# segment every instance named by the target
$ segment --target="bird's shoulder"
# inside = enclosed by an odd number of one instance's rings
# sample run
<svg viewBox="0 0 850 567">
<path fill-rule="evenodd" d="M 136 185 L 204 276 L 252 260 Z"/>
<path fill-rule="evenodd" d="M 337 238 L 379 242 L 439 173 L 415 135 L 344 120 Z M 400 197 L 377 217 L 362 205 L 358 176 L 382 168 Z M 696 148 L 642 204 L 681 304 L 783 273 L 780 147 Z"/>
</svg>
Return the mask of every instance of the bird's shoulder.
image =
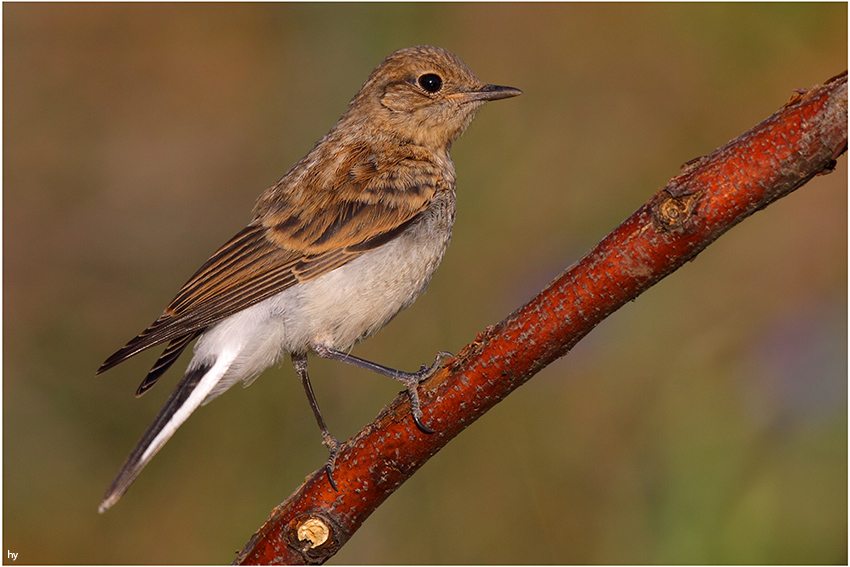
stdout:
<svg viewBox="0 0 850 567">
<path fill-rule="evenodd" d="M 261 196 L 255 208 L 254 222 L 267 228 L 267 237 L 281 247 L 316 254 L 355 246 L 376 236 L 394 230 L 425 210 L 439 191 L 454 191 L 455 181 L 454 168 L 447 153 L 436 152 L 408 142 L 382 143 L 380 139 L 339 144 L 320 144 L 282 179 Z"/>
</svg>

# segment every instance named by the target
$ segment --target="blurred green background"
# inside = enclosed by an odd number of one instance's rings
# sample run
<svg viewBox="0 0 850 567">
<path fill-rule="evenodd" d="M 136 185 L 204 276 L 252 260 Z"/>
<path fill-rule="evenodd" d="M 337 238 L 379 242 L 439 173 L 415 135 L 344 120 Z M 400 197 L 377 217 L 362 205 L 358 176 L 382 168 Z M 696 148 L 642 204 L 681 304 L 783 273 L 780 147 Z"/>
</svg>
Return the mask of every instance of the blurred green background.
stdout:
<svg viewBox="0 0 850 567">
<path fill-rule="evenodd" d="M 108 514 L 95 512 L 103 491 L 173 386 L 188 357 L 140 401 L 132 394 L 158 353 L 150 352 L 95 378 L 99 363 L 153 320 L 195 269 L 247 222 L 255 199 L 330 129 L 374 66 L 395 49 L 427 42 L 453 50 L 485 81 L 523 88 L 523 97 L 486 106 L 452 152 L 458 173 L 458 213 L 453 243 L 427 294 L 354 353 L 399 368 L 414 369 L 443 349 L 457 352 L 480 331 L 516 309 L 642 204 L 689 160 L 717 148 L 773 113 L 799 88 L 821 83 L 847 68 L 847 4 L 215 4 L 7 4 L 3 4 L 4 122 L 3 544 L 21 563 L 229 563 L 275 506 L 327 458 L 305 398 L 289 364 L 266 372 L 250 389 L 237 388 L 195 413 Z M 738 226 L 690 263 L 603 323 L 568 356 L 547 368 L 451 443 L 383 505 L 332 561 L 348 563 L 847 563 L 847 159 L 841 157 L 835 174 L 823 176 Z M 340 439 L 352 436 L 401 390 L 390 380 L 337 363 L 316 360 L 310 368 L 328 424 Z"/>
</svg>

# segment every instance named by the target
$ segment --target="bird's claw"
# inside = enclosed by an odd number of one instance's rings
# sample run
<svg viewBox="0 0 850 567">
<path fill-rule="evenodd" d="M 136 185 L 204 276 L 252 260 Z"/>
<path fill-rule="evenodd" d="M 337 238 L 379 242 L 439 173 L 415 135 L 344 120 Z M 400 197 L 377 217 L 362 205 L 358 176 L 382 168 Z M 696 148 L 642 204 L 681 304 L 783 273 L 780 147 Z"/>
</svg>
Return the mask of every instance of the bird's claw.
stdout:
<svg viewBox="0 0 850 567">
<path fill-rule="evenodd" d="M 327 434 L 328 435 L 323 435 L 323 439 L 322 443 L 327 447 L 330 453 L 328 460 L 326 461 L 325 468 L 329 482 L 334 491 L 338 491 L 337 486 L 333 477 L 333 473 L 335 466 L 335 460 L 341 448 L 341 444 L 331 435 Z"/>
<path fill-rule="evenodd" d="M 413 419 L 417 427 L 421 431 L 426 434 L 434 434 L 436 431 L 427 426 L 422 420 L 422 413 L 420 408 L 418 412 L 414 411 L 412 414 Z"/>
</svg>

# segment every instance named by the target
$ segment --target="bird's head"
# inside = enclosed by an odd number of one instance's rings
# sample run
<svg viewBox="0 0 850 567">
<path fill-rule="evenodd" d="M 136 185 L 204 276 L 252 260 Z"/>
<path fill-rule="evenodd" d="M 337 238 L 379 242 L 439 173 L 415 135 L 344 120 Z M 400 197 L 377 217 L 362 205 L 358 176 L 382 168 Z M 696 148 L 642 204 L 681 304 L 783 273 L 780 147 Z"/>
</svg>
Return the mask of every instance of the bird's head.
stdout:
<svg viewBox="0 0 850 567">
<path fill-rule="evenodd" d="M 388 56 L 371 74 L 362 88 L 352 100 L 342 121 L 353 121 L 365 131 L 387 132 L 402 139 L 434 149 L 448 148 L 470 123 L 476 111 L 484 102 L 517 96 L 523 93 L 519 89 L 487 84 L 478 79 L 462 60 L 447 50 L 430 46 L 418 46 L 397 51 Z"/>
</svg>

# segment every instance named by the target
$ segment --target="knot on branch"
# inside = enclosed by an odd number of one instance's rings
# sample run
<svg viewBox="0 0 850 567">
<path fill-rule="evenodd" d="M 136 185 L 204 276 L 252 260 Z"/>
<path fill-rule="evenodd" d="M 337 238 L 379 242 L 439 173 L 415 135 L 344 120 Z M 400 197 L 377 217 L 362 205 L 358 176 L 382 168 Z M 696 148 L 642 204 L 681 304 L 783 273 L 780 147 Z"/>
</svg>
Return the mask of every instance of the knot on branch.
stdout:
<svg viewBox="0 0 850 567">
<path fill-rule="evenodd" d="M 305 563 L 323 563 L 330 557 L 337 552 L 340 545 L 332 524 L 328 519 L 315 514 L 305 514 L 294 519 L 290 524 L 285 536 L 288 544 L 299 552 Z"/>
<path fill-rule="evenodd" d="M 682 232 L 686 230 L 699 201 L 702 191 L 680 196 L 675 196 L 665 188 L 658 192 L 652 207 L 652 217 L 656 230 L 660 232 Z"/>
</svg>

